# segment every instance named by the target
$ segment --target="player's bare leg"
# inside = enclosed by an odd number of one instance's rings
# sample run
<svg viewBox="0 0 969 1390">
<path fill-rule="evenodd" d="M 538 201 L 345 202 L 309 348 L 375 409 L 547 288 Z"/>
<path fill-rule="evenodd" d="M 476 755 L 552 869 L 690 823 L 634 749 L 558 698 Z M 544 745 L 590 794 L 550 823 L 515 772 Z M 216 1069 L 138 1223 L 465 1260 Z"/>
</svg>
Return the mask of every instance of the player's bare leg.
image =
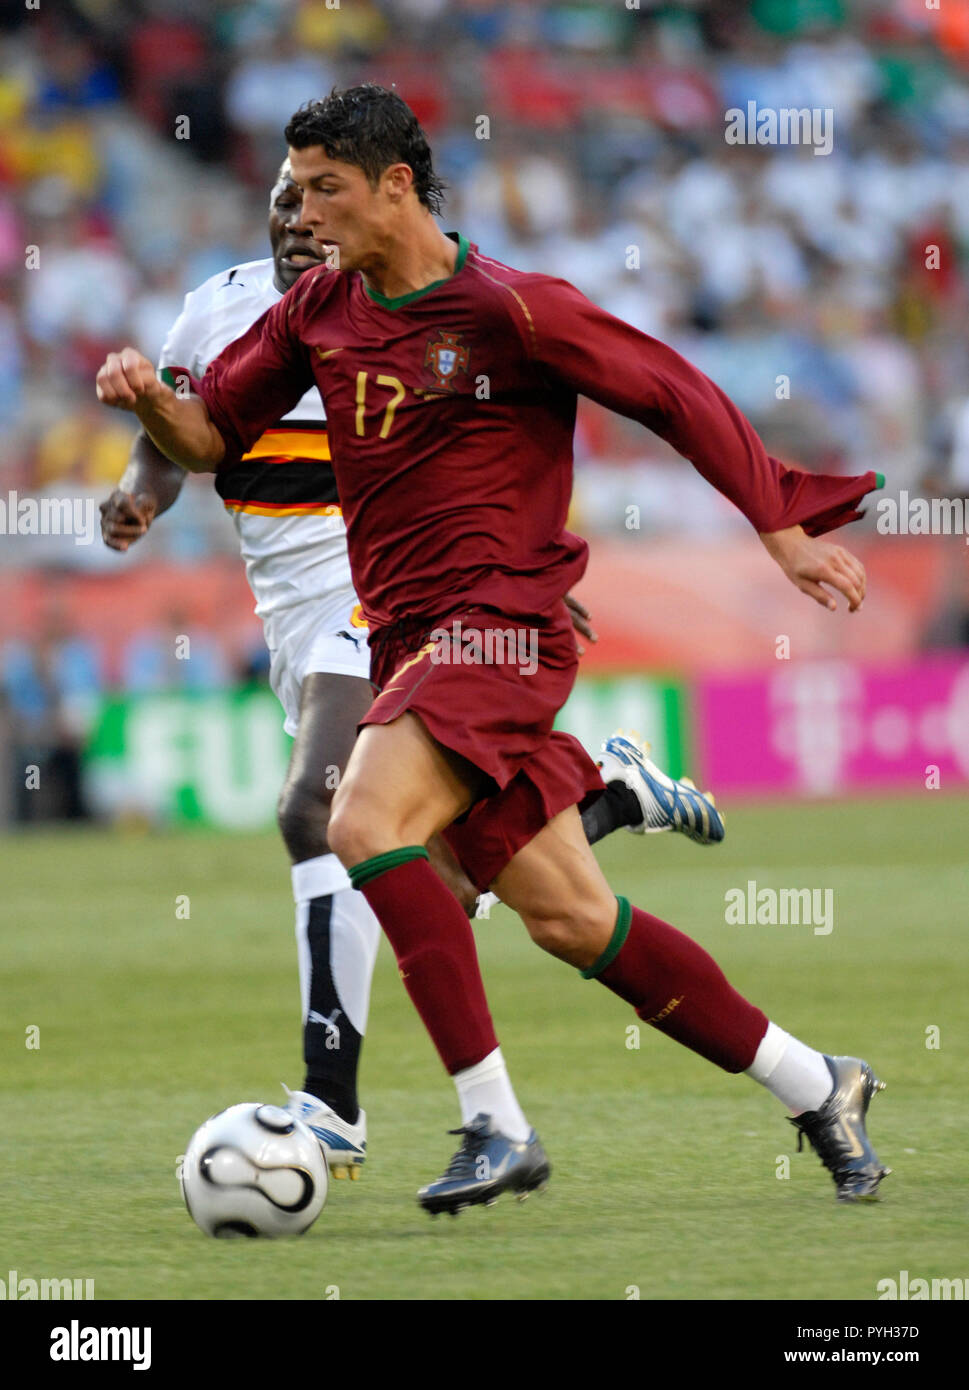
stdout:
<svg viewBox="0 0 969 1390">
<path fill-rule="evenodd" d="M 596 978 L 632 1005 L 641 1019 L 730 1072 L 745 1072 L 764 1085 L 788 1107 L 800 1132 L 806 1134 L 834 1179 L 839 1199 L 852 1200 L 872 1197 L 886 1172 L 869 1143 L 864 1125 L 868 1104 L 881 1085 L 860 1059 L 824 1056 L 783 1032 L 730 986 L 717 964 L 696 942 L 662 921 L 614 897 L 588 845 L 576 807 L 558 815 L 512 858 L 493 886 L 503 901 L 520 914 L 534 940 L 550 953 L 580 969 L 584 979 Z"/>
<path fill-rule="evenodd" d="M 425 842 L 471 806 L 482 776 L 473 766 L 435 742 L 415 715 L 405 714 L 388 725 L 367 725 L 361 732 L 333 807 L 329 841 L 374 909 L 394 950 L 403 981 L 457 1088 L 462 1117 L 462 1145 L 444 1176 L 419 1194 L 422 1204 L 433 1214 L 493 1200 L 504 1190 L 524 1195 L 546 1182 L 550 1166 L 514 1095 L 492 1024 L 468 916 L 429 864 Z"/>
<path fill-rule="evenodd" d="M 483 777 L 469 762 L 435 742 L 416 715 L 406 712 L 392 722 L 364 726 L 356 740 L 333 805 L 330 823 L 330 843 L 343 862 L 354 864 L 411 844 L 421 845 L 470 807 Z"/>
</svg>

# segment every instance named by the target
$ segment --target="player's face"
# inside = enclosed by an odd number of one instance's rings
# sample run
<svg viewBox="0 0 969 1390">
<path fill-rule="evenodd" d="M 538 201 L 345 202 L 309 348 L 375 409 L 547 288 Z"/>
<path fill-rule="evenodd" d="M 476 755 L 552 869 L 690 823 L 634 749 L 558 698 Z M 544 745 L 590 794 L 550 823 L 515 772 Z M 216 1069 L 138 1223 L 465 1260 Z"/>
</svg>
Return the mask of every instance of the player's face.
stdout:
<svg viewBox="0 0 969 1390">
<path fill-rule="evenodd" d="M 303 191 L 302 220 L 318 241 L 335 244 L 338 249 L 338 266 L 343 271 L 366 269 L 379 254 L 386 241 L 394 210 L 394 202 L 388 194 L 386 170 L 376 189 L 372 188 L 365 174 L 359 167 L 335 160 L 328 156 L 321 145 L 301 150 L 291 149 L 289 155 L 292 177 Z"/>
<path fill-rule="evenodd" d="M 325 253 L 324 248 L 315 241 L 311 232 L 302 219 L 301 208 L 302 203 L 300 189 L 290 176 L 283 174 L 273 189 L 270 203 L 269 232 L 275 266 L 275 277 L 279 288 L 285 290 L 290 288 L 305 270 L 322 263 Z"/>
</svg>

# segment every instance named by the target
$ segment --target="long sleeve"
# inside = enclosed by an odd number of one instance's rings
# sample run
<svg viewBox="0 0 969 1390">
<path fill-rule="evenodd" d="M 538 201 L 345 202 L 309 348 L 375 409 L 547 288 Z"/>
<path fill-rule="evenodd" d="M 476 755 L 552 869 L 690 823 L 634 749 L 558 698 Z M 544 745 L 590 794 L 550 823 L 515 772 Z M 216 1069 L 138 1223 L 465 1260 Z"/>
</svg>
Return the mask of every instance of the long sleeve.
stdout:
<svg viewBox="0 0 969 1390">
<path fill-rule="evenodd" d="M 858 502 L 882 483 L 874 472 L 852 477 L 812 474 L 788 467 L 768 455 L 752 424 L 715 384 L 670 347 L 601 310 L 567 282 L 538 276 L 522 291 L 521 302 L 526 310 L 520 332 L 530 354 L 551 377 L 619 414 L 636 420 L 668 442 L 743 513 L 760 533 L 800 524 L 810 535 L 819 535 L 860 517 Z"/>
</svg>

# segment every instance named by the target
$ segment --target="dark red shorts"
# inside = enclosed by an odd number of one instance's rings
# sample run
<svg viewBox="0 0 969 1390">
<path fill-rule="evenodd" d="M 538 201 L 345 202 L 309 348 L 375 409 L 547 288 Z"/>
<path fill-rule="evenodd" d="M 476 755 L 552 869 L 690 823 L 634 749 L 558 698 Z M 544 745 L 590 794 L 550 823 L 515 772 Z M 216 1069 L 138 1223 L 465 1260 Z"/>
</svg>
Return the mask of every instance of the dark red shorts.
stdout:
<svg viewBox="0 0 969 1390">
<path fill-rule="evenodd" d="M 543 617 L 519 621 L 484 608 L 462 609 L 407 635 L 386 629 L 372 645 L 371 678 L 379 693 L 361 724 L 387 724 L 408 711 L 418 716 L 433 738 L 480 769 L 490 781 L 481 799 L 443 834 L 470 879 L 483 892 L 512 858 L 553 817 L 570 806 L 593 800 L 604 788 L 597 766 L 576 738 L 553 730 L 553 721 L 572 689 L 578 665 L 574 632 L 565 603 Z"/>
</svg>

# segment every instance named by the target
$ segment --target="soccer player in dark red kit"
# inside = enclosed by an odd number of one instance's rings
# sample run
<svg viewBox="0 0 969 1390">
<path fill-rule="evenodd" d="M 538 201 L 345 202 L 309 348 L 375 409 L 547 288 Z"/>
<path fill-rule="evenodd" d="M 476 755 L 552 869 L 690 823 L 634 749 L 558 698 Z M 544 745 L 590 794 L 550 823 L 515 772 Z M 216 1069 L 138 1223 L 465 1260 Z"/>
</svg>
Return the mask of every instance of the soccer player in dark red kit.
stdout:
<svg viewBox="0 0 969 1390">
<path fill-rule="evenodd" d="M 302 107 L 286 129 L 293 178 L 303 191 L 302 219 L 318 240 L 339 246 L 340 270 L 309 270 L 283 299 L 214 360 L 190 397 L 178 399 L 134 348 L 110 355 L 97 377 L 100 400 L 135 412 L 162 452 L 192 470 L 217 469 L 233 461 L 316 380 L 326 403 L 354 582 L 370 625 L 371 679 L 379 692 L 363 723 L 331 813 L 330 844 L 370 903 L 395 951 L 402 978 L 450 1073 L 479 1069 L 485 1102 L 444 1175 L 418 1194 L 427 1211 L 451 1210 L 543 1186 L 550 1171 L 544 1150 L 495 1066 L 500 1057 L 466 915 L 427 862 L 426 842 L 441 830 L 470 878 L 518 912 L 536 943 L 629 1002 L 640 1018 L 729 1072 L 746 1072 L 780 1099 L 830 1171 L 841 1199 L 871 1198 L 885 1172 L 867 1137 L 864 1118 L 878 1083 L 866 1061 L 824 1055 L 787 1034 L 732 988 L 712 958 L 688 936 L 612 893 L 587 842 L 579 815 L 604 789 L 597 767 L 576 740 L 551 728 L 574 682 L 578 657 L 563 597 L 586 570 L 587 545 L 564 528 L 572 483 L 572 439 L 579 392 L 644 425 L 668 441 L 746 515 L 789 581 L 830 610 L 839 592 L 855 612 L 865 597 L 865 572 L 855 556 L 820 536 L 856 518 L 861 498 L 880 484 L 876 474 L 837 478 L 790 470 L 769 456 L 749 423 L 715 385 L 671 349 L 605 313 L 565 282 L 500 265 L 434 222 L 442 190 L 414 114 L 395 93 L 367 84 Z M 467 660 L 468 650 L 493 650 L 503 633 L 505 660 Z"/>
</svg>

